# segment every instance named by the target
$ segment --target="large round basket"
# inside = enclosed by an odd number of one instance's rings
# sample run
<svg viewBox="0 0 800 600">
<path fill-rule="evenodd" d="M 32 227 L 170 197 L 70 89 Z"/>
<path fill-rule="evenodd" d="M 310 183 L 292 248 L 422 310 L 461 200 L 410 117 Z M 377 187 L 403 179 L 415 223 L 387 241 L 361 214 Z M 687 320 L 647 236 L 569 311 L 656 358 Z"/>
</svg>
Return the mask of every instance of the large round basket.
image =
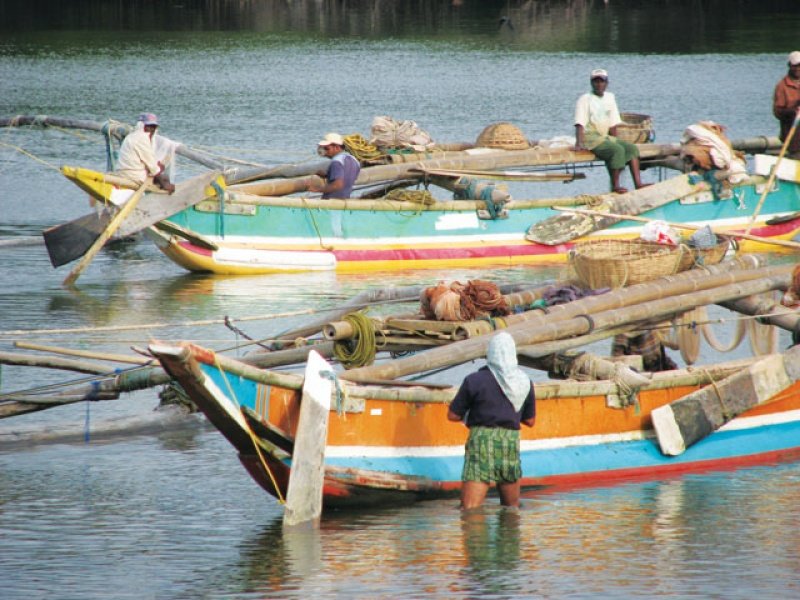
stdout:
<svg viewBox="0 0 800 600">
<path fill-rule="evenodd" d="M 623 123 L 618 125 L 616 129 L 617 132 L 616 137 L 621 140 L 636 144 L 652 142 L 655 138 L 651 117 L 649 115 L 634 113 L 620 113 Z"/>
<path fill-rule="evenodd" d="M 691 249 L 685 245 L 674 246 L 645 241 L 640 239 L 626 240 L 607 239 L 582 242 L 577 243 L 569 255 L 569 261 L 581 283 L 590 289 L 617 288 L 649 281 L 664 276 L 673 274 L 691 267 L 694 261 Z M 686 254 L 691 258 L 688 262 L 683 259 Z"/>
<path fill-rule="evenodd" d="M 530 148 L 529 142 L 518 127 L 508 122 L 501 122 L 487 126 L 479 135 L 475 145 L 478 147 L 485 147 L 509 150 L 518 150 Z"/>
</svg>

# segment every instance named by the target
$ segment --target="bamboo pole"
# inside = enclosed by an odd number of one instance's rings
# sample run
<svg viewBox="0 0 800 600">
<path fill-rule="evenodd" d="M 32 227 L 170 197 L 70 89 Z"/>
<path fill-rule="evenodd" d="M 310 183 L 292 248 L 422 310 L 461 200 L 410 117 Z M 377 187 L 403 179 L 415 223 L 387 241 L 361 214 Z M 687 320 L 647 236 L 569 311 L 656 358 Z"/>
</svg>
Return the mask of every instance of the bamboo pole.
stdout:
<svg viewBox="0 0 800 600">
<path fill-rule="evenodd" d="M 341 385 L 346 397 L 353 399 L 371 399 L 403 402 L 426 403 L 449 403 L 457 391 L 457 386 L 429 387 L 424 382 L 401 382 L 395 387 L 350 382 L 341 380 Z M 653 390 L 709 384 L 750 365 L 764 357 L 750 357 L 706 367 L 654 373 L 650 375 L 650 382 L 641 390 Z M 239 375 L 267 385 L 276 385 L 292 390 L 302 389 L 303 378 L 299 375 L 283 374 L 257 369 L 233 359 L 216 355 L 199 347 L 196 351 L 191 350 L 192 345 L 182 344 L 184 349 L 181 353 L 184 358 L 191 356 L 209 364 L 218 362 L 223 369 L 235 375 Z M 585 382 L 569 381 L 548 381 L 534 383 L 537 399 L 583 397 L 617 394 L 617 385 L 610 381 Z M 153 352 L 158 353 L 159 347 L 152 347 Z"/>
<path fill-rule="evenodd" d="M 731 237 L 745 239 L 762 243 L 782 246 L 795 249 L 800 249 L 800 243 L 792 241 L 766 237 L 732 231 L 721 231 L 712 228 L 713 232 L 720 235 L 726 235 Z M 647 223 L 658 220 L 639 216 L 619 214 L 599 211 L 561 207 L 554 207 L 554 209 L 559 211 L 611 218 L 618 221 L 627 220 Z M 706 227 L 689 224 L 666 222 L 667 225 L 674 228 L 690 230 L 699 230 Z M 605 225 L 606 227 L 614 223 L 610 223 Z"/>
<path fill-rule="evenodd" d="M 736 264 L 712 265 L 661 278 L 660 282 L 649 282 L 616 290 L 597 296 L 589 296 L 572 302 L 547 307 L 546 310 L 531 310 L 521 313 L 508 315 L 492 323 L 488 321 L 472 321 L 467 331 L 455 331 L 456 338 L 466 338 L 494 332 L 501 321 L 507 326 L 525 322 L 540 325 L 570 318 L 580 314 L 622 307 L 655 299 L 667 294 L 679 294 L 706 289 L 740 280 L 758 279 L 764 271 L 756 271 L 762 262 L 755 255 L 747 255 L 736 260 Z M 669 286 L 665 291 L 664 286 Z"/>
<path fill-rule="evenodd" d="M 274 195 L 258 195 L 240 192 L 229 188 L 226 194 L 226 203 L 239 204 L 249 206 L 262 206 L 313 209 L 361 211 L 375 211 L 394 212 L 401 210 L 424 212 L 442 211 L 449 212 L 461 212 L 484 209 L 486 203 L 482 200 L 438 200 L 433 204 L 428 205 L 406 201 L 389 200 L 384 198 L 372 199 L 353 198 L 345 199 Z M 510 200 L 502 208 L 509 210 L 523 210 L 539 208 L 550 208 L 556 206 L 581 206 L 586 204 L 586 196 L 568 196 L 564 197 Z M 206 203 L 215 202 L 207 199 Z"/>
<path fill-rule="evenodd" d="M 791 142 L 800 123 L 800 106 L 797 111 L 791 127 L 785 139 L 780 151 L 776 162 L 771 169 L 770 175 L 752 216 L 751 217 L 745 231 L 745 235 L 749 235 L 752 227 L 761 210 L 764 202 L 777 176 L 778 169 Z"/>
<path fill-rule="evenodd" d="M 82 272 L 89 264 L 97 253 L 110 238 L 136 206 L 153 179 L 152 177 L 148 177 L 119 211 L 112 219 L 106 228 L 64 280 L 63 285 L 68 286 L 73 285 Z"/>
<path fill-rule="evenodd" d="M 743 298 L 718 304 L 733 311 L 752 316 L 759 316 L 758 320 L 764 324 L 773 325 L 793 333 L 800 331 L 800 315 L 796 309 L 791 309 L 771 301 L 766 302 L 757 298 Z"/>
<path fill-rule="evenodd" d="M 20 348 L 70 356 L 74 356 L 125 363 L 141 365 L 145 365 L 153 363 L 155 359 L 128 355 L 85 351 L 55 346 L 37 344 L 26 342 L 16 341 L 13 346 Z"/>
<path fill-rule="evenodd" d="M 558 321 L 551 319 L 547 324 L 534 326 L 530 323 L 521 323 L 509 326 L 506 330 L 514 339 L 518 346 L 522 346 L 592 333 L 596 329 L 617 327 L 638 321 L 669 318 L 698 306 L 744 297 L 788 286 L 792 266 L 765 269 L 763 273 L 771 273 L 757 280 L 730 284 L 690 293 L 681 293 L 664 298 L 624 306 L 624 311 L 614 308 L 595 312 L 587 311 L 565 320 Z M 485 335 L 430 350 L 421 354 L 384 363 L 356 369 L 343 373 L 340 378 L 357 382 L 362 379 L 393 379 L 407 375 L 462 363 L 484 356 L 491 336 Z M 625 290 L 630 294 L 637 285 Z"/>
<path fill-rule="evenodd" d="M 477 153 L 460 152 L 450 158 L 429 158 L 412 162 L 368 167 L 361 169 L 355 185 L 364 185 L 401 178 L 409 178 L 414 176 L 413 171 L 422 166 L 427 168 L 451 170 L 458 169 L 468 169 L 489 170 L 519 166 L 551 165 L 566 164 L 577 162 L 590 162 L 596 159 L 589 151 L 576 152 L 565 149 L 549 149 L 535 148 L 524 150 L 487 150 Z M 292 179 L 285 179 L 246 184 L 237 187 L 237 191 L 269 196 L 276 195 L 275 190 L 292 183 Z"/>
<path fill-rule="evenodd" d="M 52 126 L 66 128 L 83 129 L 103 133 L 107 131 L 109 135 L 119 140 L 124 139 L 133 129 L 130 125 L 112 121 L 103 122 L 60 117 L 55 117 L 44 115 L 19 115 L 11 117 L 0 118 L 0 127 L 41 126 L 45 127 Z M 176 148 L 176 154 L 218 171 L 224 167 L 222 163 L 211 158 L 207 154 L 180 143 Z"/>
<path fill-rule="evenodd" d="M 403 178 L 410 178 L 413 170 L 421 166 L 432 169 L 447 170 L 461 170 L 465 169 L 488 170 L 525 166 L 549 166 L 579 163 L 590 163 L 597 160 L 593 153 L 586 151 L 577 152 L 564 148 L 549 148 L 536 147 L 523 150 L 503 150 L 482 148 L 477 152 L 471 150 L 441 154 L 426 153 L 402 158 L 408 162 L 362 168 L 355 184 L 364 185 Z M 238 191 L 264 196 L 272 196 L 277 195 L 274 190 L 279 189 L 292 179 L 288 178 L 284 180 L 263 181 L 239 186 Z M 733 148 L 750 152 L 762 152 L 780 144 L 775 144 L 774 138 L 757 137 L 733 141 Z M 654 158 L 680 153 L 680 144 L 664 145 L 644 144 L 640 146 L 640 159 Z"/>
<path fill-rule="evenodd" d="M 0 352 L 0 364 L 4 364 L 18 366 L 27 366 L 47 368 L 62 370 L 68 370 L 81 373 L 94 374 L 105 374 L 112 370 L 109 366 L 99 363 L 53 357 L 49 357 L 38 355 L 31 355 L 18 353 Z"/>
</svg>

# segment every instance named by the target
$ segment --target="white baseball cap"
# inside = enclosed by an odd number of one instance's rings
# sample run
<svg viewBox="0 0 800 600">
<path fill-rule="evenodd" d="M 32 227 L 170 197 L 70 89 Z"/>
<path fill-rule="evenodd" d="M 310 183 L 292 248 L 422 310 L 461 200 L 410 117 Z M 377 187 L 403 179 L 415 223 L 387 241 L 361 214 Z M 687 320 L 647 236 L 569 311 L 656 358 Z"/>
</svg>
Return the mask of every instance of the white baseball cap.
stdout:
<svg viewBox="0 0 800 600">
<path fill-rule="evenodd" d="M 600 78 L 606 80 L 608 80 L 608 74 L 606 70 L 602 69 L 596 69 L 592 71 L 591 72 L 590 76 L 590 80 L 593 79 Z"/>
<path fill-rule="evenodd" d="M 322 140 L 318 142 L 318 146 L 327 146 L 333 144 L 344 146 L 344 139 L 340 134 L 331 132 L 326 134 Z"/>
<path fill-rule="evenodd" d="M 790 66 L 794 66 L 800 64 L 800 51 L 794 51 L 789 54 L 788 59 L 788 63 Z"/>
</svg>

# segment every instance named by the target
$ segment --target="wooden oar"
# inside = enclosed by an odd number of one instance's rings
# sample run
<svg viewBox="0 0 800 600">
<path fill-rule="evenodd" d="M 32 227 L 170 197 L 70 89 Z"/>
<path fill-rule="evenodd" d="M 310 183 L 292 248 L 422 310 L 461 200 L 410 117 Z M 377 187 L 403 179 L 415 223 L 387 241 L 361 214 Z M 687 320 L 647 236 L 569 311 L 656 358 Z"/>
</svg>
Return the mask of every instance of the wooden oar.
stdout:
<svg viewBox="0 0 800 600">
<path fill-rule="evenodd" d="M 760 212 L 766 197 L 771 189 L 777 175 L 779 165 L 780 165 L 800 122 L 800 109 L 798 109 L 795 116 L 793 123 L 785 139 L 780 151 L 776 162 L 771 169 L 770 175 L 762 193 L 756 208 L 744 233 L 749 234 L 756 219 Z"/>
<path fill-rule="evenodd" d="M 800 249 L 800 243 L 792 241 L 770 238 L 743 233 L 739 233 L 731 231 L 722 231 L 711 229 L 716 234 L 737 238 L 746 239 L 762 243 L 782 246 L 794 249 Z M 622 220 L 629 220 L 643 222 L 650 222 L 658 220 L 634 215 L 626 215 L 582 209 L 577 209 L 566 207 L 553 207 L 553 209 L 561 211 L 611 218 Z M 666 222 L 667 225 L 674 228 L 690 230 L 699 230 L 704 227 L 694 225 Z"/>
<path fill-rule="evenodd" d="M 152 181 L 152 177 L 148 177 L 114 217 L 104 231 L 97 239 L 78 263 L 64 280 L 63 285 L 68 286 L 73 284 L 104 244 L 108 241 L 124 220 L 134 209 L 143 195 L 145 191 Z"/>
<path fill-rule="evenodd" d="M 681 175 L 625 194 L 602 194 L 594 197 L 607 211 L 619 214 L 634 215 L 645 213 L 659 207 L 673 202 L 694 193 L 708 189 L 708 184 L 704 180 L 692 185 L 687 175 Z M 585 215 L 573 214 L 559 214 L 537 221 L 529 228 L 525 236 L 526 240 L 550 246 L 565 244 L 593 232 L 611 226 L 615 221 L 608 219 L 589 218 Z"/>
</svg>

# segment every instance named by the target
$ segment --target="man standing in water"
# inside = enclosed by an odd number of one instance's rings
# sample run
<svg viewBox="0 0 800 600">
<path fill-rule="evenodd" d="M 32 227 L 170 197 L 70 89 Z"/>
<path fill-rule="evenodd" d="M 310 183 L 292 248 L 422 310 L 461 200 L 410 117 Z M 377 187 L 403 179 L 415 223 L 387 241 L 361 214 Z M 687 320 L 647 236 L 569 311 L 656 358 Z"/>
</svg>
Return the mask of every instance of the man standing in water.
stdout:
<svg viewBox="0 0 800 600">
<path fill-rule="evenodd" d="M 139 116 L 135 130 L 125 137 L 119 151 L 119 157 L 115 174 L 128 179 L 138 184 L 142 183 L 149 177 L 153 177 L 155 183 L 170 193 L 174 192 L 175 186 L 170 181 L 164 170 L 166 165 L 156 159 L 153 138 L 159 125 L 156 115 L 152 113 L 144 113 Z"/>
<path fill-rule="evenodd" d="M 360 171 L 360 166 L 357 159 L 344 150 L 344 140 L 342 136 L 336 133 L 328 133 L 318 144 L 318 150 L 320 154 L 332 159 L 325 175 L 326 183 L 322 185 L 310 184 L 308 190 L 316 192 L 322 192 L 322 198 L 350 198 L 354 184 Z"/>
<path fill-rule="evenodd" d="M 605 163 L 610 176 L 612 193 L 625 193 L 629 191 L 620 185 L 620 175 L 627 163 L 636 189 L 643 187 L 640 177 L 639 150 L 635 145 L 616 138 L 616 127 L 623 122 L 620 116 L 614 95 L 607 91 L 608 75 L 604 69 L 594 69 L 590 75 L 592 91 L 583 95 L 578 99 L 575 111 L 576 151 L 589 150 Z"/>
<path fill-rule="evenodd" d="M 778 82 L 774 91 L 773 108 L 773 113 L 780 123 L 780 130 L 779 139 L 784 143 L 800 109 L 800 51 L 794 51 L 789 54 L 788 61 L 788 74 Z M 796 130 L 787 149 L 787 156 L 796 159 L 800 159 L 800 134 Z"/>
<path fill-rule="evenodd" d="M 496 482 L 502 506 L 519 507 L 521 469 L 520 452 L 520 423 L 533 428 L 535 420 L 535 397 L 531 381 L 518 366 L 515 343 L 510 334 L 502 332 L 494 336 L 489 343 L 486 359 L 487 365 L 466 377 L 449 407 L 447 419 L 455 422 L 464 421 L 469 430 L 469 435 L 465 448 L 465 459 L 462 475 L 461 508 L 468 509 L 479 507 L 483 503 L 491 482 Z"/>
</svg>

